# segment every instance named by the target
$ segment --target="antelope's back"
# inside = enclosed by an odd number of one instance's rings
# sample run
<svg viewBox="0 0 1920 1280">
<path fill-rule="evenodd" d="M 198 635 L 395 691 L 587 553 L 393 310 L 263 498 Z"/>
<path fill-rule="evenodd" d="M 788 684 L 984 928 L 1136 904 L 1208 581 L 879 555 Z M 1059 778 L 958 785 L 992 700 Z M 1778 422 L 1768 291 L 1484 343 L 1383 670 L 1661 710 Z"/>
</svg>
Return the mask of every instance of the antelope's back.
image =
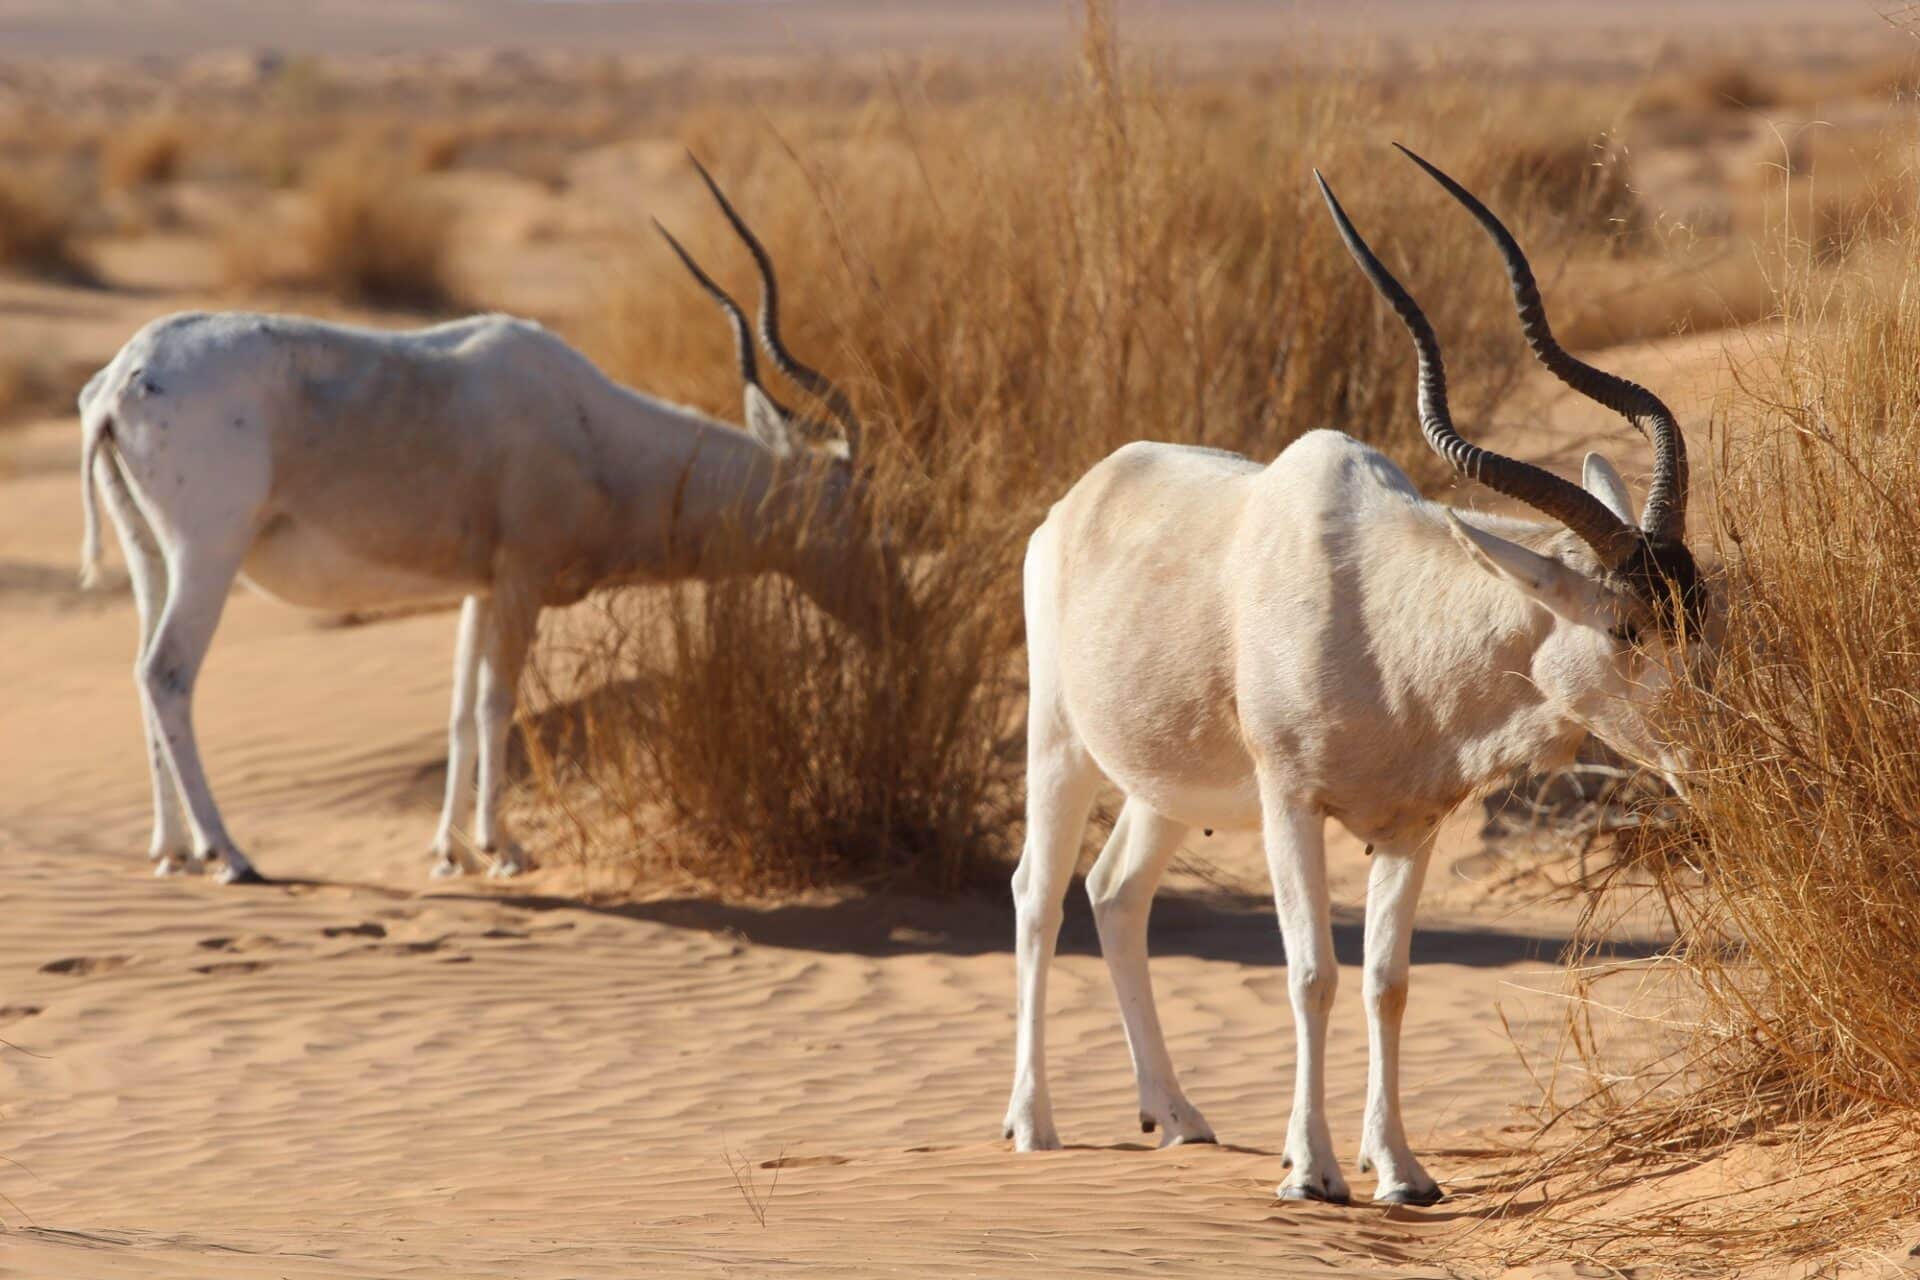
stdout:
<svg viewBox="0 0 1920 1280">
<path fill-rule="evenodd" d="M 1214 802 L 1187 794 L 1224 785 L 1233 791 L 1248 768 L 1233 710 L 1232 613 L 1225 575 L 1242 512 L 1264 467 L 1239 455 L 1177 445 L 1136 442 L 1098 463 L 1056 504 L 1029 546 L 1026 584 L 1029 644 L 1035 699 L 1050 698 L 1109 778 L 1170 814 L 1228 826 Z"/>
</svg>

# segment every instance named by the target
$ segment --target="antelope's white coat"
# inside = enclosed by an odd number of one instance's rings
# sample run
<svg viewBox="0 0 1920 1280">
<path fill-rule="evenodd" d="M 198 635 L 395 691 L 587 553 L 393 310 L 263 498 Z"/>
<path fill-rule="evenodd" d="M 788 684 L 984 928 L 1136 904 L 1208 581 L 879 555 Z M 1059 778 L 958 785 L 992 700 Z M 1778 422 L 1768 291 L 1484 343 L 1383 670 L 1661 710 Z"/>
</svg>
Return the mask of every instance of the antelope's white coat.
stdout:
<svg viewBox="0 0 1920 1280">
<path fill-rule="evenodd" d="M 1129 444 L 1096 466 L 1055 506 L 1029 543 L 1024 574 L 1031 682 L 1027 841 L 1015 879 L 1019 992 L 1017 1065 L 1006 1125 L 1020 1150 L 1059 1146 L 1044 1070 L 1046 974 L 1087 815 L 1102 776 L 1126 793 L 1119 821 L 1086 880 L 1134 1062 L 1143 1124 L 1161 1126 L 1168 1142 L 1212 1140 L 1212 1131 L 1177 1083 L 1157 1019 L 1147 974 L 1146 924 L 1153 891 L 1173 851 L 1192 827 L 1262 829 L 1284 938 L 1299 1042 L 1293 1113 L 1287 1138 L 1288 1190 L 1345 1198 L 1323 1104 L 1326 1021 L 1337 981 L 1323 850 L 1323 822 L 1332 817 L 1374 847 L 1366 916 L 1364 983 L 1372 1052 L 1360 1161 L 1380 1172 L 1379 1196 L 1436 1194 L 1407 1141 L 1398 1101 L 1398 1042 L 1414 910 L 1438 822 L 1473 791 L 1519 769 L 1567 761 L 1588 731 L 1643 759 L 1654 752 L 1639 713 L 1666 669 L 1612 634 L 1646 609 L 1608 583 L 1589 547 L 1563 527 L 1456 511 L 1424 499 L 1386 456 L 1335 431 L 1303 435 L 1268 466 L 1216 451 L 1156 443 Z M 1625 502 L 1618 474 L 1595 456 L 1586 483 L 1607 502 Z"/>
<path fill-rule="evenodd" d="M 195 681 L 235 577 L 290 603 L 333 609 L 464 598 L 457 649 L 445 804 L 432 846 L 437 874 L 459 871 L 455 828 L 473 802 L 472 842 L 502 875 L 522 867 L 495 811 L 519 676 L 542 607 L 573 602 L 601 585 L 780 571 L 836 613 L 851 607 L 846 556 L 858 532 L 850 464 L 795 445 L 756 387 L 746 389 L 749 432 L 615 384 L 568 344 L 531 322 L 491 314 L 415 331 L 389 332 L 294 317 L 226 313 L 170 315 L 140 330 L 81 394 L 87 573 L 99 560 L 95 488 L 104 496 L 128 563 L 142 627 L 136 673 L 148 738 L 156 817 L 150 854 L 162 874 L 218 857 L 228 878 L 250 876 L 251 866 L 226 832 L 201 765 L 189 713 Z"/>
</svg>

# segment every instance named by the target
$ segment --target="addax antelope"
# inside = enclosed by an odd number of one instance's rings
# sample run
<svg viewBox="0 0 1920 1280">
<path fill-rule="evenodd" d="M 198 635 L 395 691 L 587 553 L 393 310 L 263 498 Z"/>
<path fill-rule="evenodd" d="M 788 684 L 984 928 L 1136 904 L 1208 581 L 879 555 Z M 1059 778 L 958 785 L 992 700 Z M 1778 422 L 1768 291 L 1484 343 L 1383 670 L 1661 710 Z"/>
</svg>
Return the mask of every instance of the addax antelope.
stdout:
<svg viewBox="0 0 1920 1280">
<path fill-rule="evenodd" d="M 1531 350 L 1562 382 L 1624 416 L 1653 441 L 1654 474 L 1637 524 L 1619 473 L 1596 454 L 1586 458 L 1584 486 L 1464 441 L 1450 419 L 1439 345 L 1422 311 L 1362 241 L 1323 181 L 1320 187 L 1347 248 L 1411 333 L 1417 354 L 1419 418 L 1427 442 L 1460 473 L 1539 511 L 1547 523 L 1485 515 L 1429 502 L 1386 456 L 1334 430 L 1308 432 L 1265 465 L 1215 450 L 1136 442 L 1099 463 L 1058 502 L 1030 541 L 1024 568 L 1031 685 L 1026 844 L 1017 872 L 1018 1055 L 1005 1129 L 1020 1150 L 1057 1147 L 1043 1051 L 1048 969 L 1088 811 L 1103 776 L 1126 793 L 1122 813 L 1086 882 L 1136 1073 L 1142 1126 L 1172 1142 L 1212 1142 L 1213 1132 L 1177 1082 L 1151 996 L 1146 949 L 1149 903 L 1172 853 L 1194 826 L 1261 831 L 1287 956 L 1298 1055 L 1281 1197 L 1345 1202 L 1349 1196 L 1323 1109 L 1327 1023 L 1337 981 L 1322 834 L 1329 817 L 1374 847 L 1366 902 L 1363 982 L 1371 1051 L 1359 1168 L 1378 1172 L 1377 1202 L 1430 1204 L 1442 1193 L 1409 1146 L 1399 1103 L 1398 1051 L 1415 906 L 1440 820 L 1472 792 L 1517 770 L 1565 762 L 1589 733 L 1642 760 L 1662 758 L 1648 706 L 1667 678 L 1664 660 L 1697 626 L 1705 595 L 1683 537 L 1688 472 L 1683 440 L 1670 412 L 1650 391 L 1573 359 L 1553 340 L 1527 260 L 1505 228 L 1470 192 L 1412 157 L 1478 219 L 1500 250 Z"/>
<path fill-rule="evenodd" d="M 807 448 L 793 415 L 759 384 L 748 323 L 738 307 L 667 237 L 732 323 L 744 390 L 746 431 L 615 384 L 572 347 L 532 322 L 492 314 L 415 331 L 386 332 L 301 318 L 234 313 L 170 315 L 143 328 L 81 392 L 86 571 L 91 578 L 100 556 L 95 491 L 103 492 L 129 568 L 141 626 L 136 678 L 147 739 L 155 818 L 149 855 L 162 875 L 217 861 L 226 881 L 260 878 L 227 831 L 204 773 L 190 712 L 196 681 L 235 576 L 269 595 L 303 606 L 338 610 L 461 597 L 444 807 L 430 848 L 435 875 L 464 869 L 457 826 L 472 807 L 469 842 L 500 876 L 521 871 L 525 859 L 503 830 L 497 808 L 518 683 L 542 608 L 574 602 L 599 586 L 771 572 L 785 574 L 828 611 L 864 635 L 879 625 L 892 585 L 891 560 L 875 542 L 857 469 L 861 429 L 844 393 L 782 345 L 774 269 L 765 250 L 703 167 L 700 175 L 756 261 L 762 285 L 758 337 L 775 364 L 827 408 L 844 436 L 835 448 Z"/>
</svg>

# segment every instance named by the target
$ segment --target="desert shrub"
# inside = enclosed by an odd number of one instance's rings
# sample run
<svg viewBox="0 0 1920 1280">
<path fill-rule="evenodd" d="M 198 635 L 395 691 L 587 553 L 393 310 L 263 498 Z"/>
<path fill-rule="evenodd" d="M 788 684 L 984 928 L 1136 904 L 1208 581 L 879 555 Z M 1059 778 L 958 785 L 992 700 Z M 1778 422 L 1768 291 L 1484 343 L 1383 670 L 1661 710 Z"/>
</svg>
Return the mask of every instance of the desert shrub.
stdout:
<svg viewBox="0 0 1920 1280">
<path fill-rule="evenodd" d="M 454 295 L 450 257 L 453 213 L 388 163 L 347 154 L 322 167 L 308 186 L 311 206 L 300 236 L 311 283 L 346 300 L 421 310 L 447 308 Z"/>
<path fill-rule="evenodd" d="M 1018 542 L 1004 526 L 910 558 L 914 608 L 889 615 L 876 639 L 858 640 L 783 579 L 737 579 L 608 597 L 582 639 L 550 645 L 543 666 L 548 679 L 588 693 L 548 716 L 563 727 L 536 737 L 535 775 L 565 854 L 655 887 L 691 883 L 741 896 L 785 893 L 833 884 L 894 885 L 941 893 L 979 887 L 1003 875 L 1023 762 L 1018 673 L 1007 658 L 1019 643 Z"/>
<path fill-rule="evenodd" d="M 1534 1186 L 1551 1179 L 1563 1209 L 1529 1219 L 1525 1257 L 1577 1251 L 1611 1267 L 1656 1261 L 1678 1270 L 1720 1275 L 1876 1246 L 1898 1220 L 1920 1215 L 1920 1032 L 1920 702 L 1920 525 L 1912 497 L 1920 488 L 1920 283 L 1913 266 L 1920 233 L 1909 218 L 1891 255 L 1869 272 L 1815 274 L 1812 254 L 1782 292 L 1782 345 L 1743 369 L 1716 460 L 1716 500 L 1693 521 L 1726 554 L 1726 623 L 1718 660 L 1681 683 L 1673 720 L 1678 746 L 1688 755 L 1688 821 L 1660 858 L 1645 860 L 1678 938 L 1661 964 L 1637 978 L 1672 997 L 1662 1015 L 1611 1028 L 1628 978 L 1586 972 L 1571 1045 L 1586 1060 L 1585 1085 L 1552 1104 L 1558 1141 L 1529 1173 Z M 1654 1173 L 1671 1179 L 1666 1193 L 1617 1205 L 1599 1192 Z M 1683 1171 L 1738 1150 L 1711 1182 L 1687 1185 Z"/>
<path fill-rule="evenodd" d="M 188 148 L 188 125 L 178 117 L 155 115 L 131 121 L 107 133 L 102 141 L 100 160 L 101 182 L 108 190 L 121 190 L 170 183 L 179 175 Z"/>
<path fill-rule="evenodd" d="M 94 371 L 94 363 L 43 350 L 15 348 L 11 350 L 0 350 L 0 425 L 39 415 L 54 415 L 71 409 L 76 391 Z"/>
<path fill-rule="evenodd" d="M 458 300 L 451 259 L 454 211 L 423 188 L 414 176 L 386 155 L 351 147 L 318 164 L 304 185 L 302 208 L 289 219 L 270 215 L 238 221 L 229 227 L 221 246 L 224 278 L 229 287 L 242 289 L 283 288 L 315 291 L 349 303 L 432 312 L 449 310 Z"/>
<path fill-rule="evenodd" d="M 91 279 L 92 271 L 76 240 L 81 213 L 81 200 L 60 176 L 45 170 L 23 172 L 0 171 L 0 269 L 50 279 L 74 281 Z"/>
<path fill-rule="evenodd" d="M 537 810 L 559 814 L 578 857 L 622 862 L 640 856 L 733 889 L 761 890 L 878 877 L 949 889 L 1008 856 L 1021 763 L 1009 685 L 1021 676 L 1018 546 L 1052 502 L 1098 457 L 1141 437 L 1220 446 L 1267 459 L 1303 430 L 1332 424 L 1381 446 L 1430 484 L 1443 472 L 1417 434 L 1411 352 L 1404 333 L 1352 266 L 1310 181 L 1312 166 L 1326 167 L 1354 216 L 1426 305 L 1446 344 L 1466 422 L 1485 414 L 1509 386 L 1524 353 L 1501 272 L 1477 225 L 1386 143 L 1401 135 L 1491 189 L 1545 263 L 1563 241 L 1547 228 L 1593 224 L 1534 213 L 1543 167 L 1494 108 L 1462 88 L 1448 111 L 1423 100 L 1404 119 L 1361 78 L 1302 79 L 1257 96 L 1175 85 L 1120 58 L 1104 8 L 1094 5 L 1074 72 L 939 106 L 908 87 L 854 110 L 782 117 L 783 134 L 738 111 L 694 113 L 685 132 L 769 246 L 782 271 L 790 345 L 845 377 L 867 419 L 919 579 L 915 627 L 870 651 L 850 642 L 775 579 L 690 587 L 610 609 L 594 644 L 555 647 L 559 686 L 630 689 L 625 701 L 588 698 L 574 709 L 588 721 L 542 769 Z M 739 394 L 726 326 L 651 236 L 614 280 L 586 345 L 612 373 L 651 391 L 737 418 Z M 755 296 L 748 260 L 686 171 L 681 201 L 662 189 L 651 202 L 739 298 Z"/>
<path fill-rule="evenodd" d="M 413 162 L 418 170 L 425 173 L 436 173 L 452 169 L 460 159 L 467 140 L 464 134 L 456 127 L 442 124 L 424 126 L 414 131 L 412 148 Z"/>
<path fill-rule="evenodd" d="M 1732 61 L 1719 61 L 1695 70 L 1674 73 L 1653 84 L 1640 96 L 1639 109 L 1646 112 L 1717 112 L 1766 109 L 1785 105 L 1793 96 L 1780 76 L 1765 77 L 1749 64 Z"/>
<path fill-rule="evenodd" d="M 1823 87 L 1822 97 L 1826 100 L 1862 96 L 1885 99 L 1911 100 L 1920 89 L 1920 62 L 1910 52 L 1847 66 L 1836 71 Z"/>
</svg>

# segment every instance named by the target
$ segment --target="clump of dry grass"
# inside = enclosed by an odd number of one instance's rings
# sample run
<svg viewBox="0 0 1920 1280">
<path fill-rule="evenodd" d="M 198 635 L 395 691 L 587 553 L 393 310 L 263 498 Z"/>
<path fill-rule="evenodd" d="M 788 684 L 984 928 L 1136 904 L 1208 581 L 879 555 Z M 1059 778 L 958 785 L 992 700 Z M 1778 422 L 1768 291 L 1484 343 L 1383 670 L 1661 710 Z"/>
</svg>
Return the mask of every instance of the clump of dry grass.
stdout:
<svg viewBox="0 0 1920 1280">
<path fill-rule="evenodd" d="M 69 185 L 48 172 L 0 172 L 0 269 L 49 279 L 80 281 L 92 279 L 92 270 L 76 240 L 82 207 Z"/>
<path fill-rule="evenodd" d="M 1720 61 L 1700 69 L 1672 74 L 1650 86 L 1641 96 L 1638 106 L 1642 112 L 1654 113 L 1762 110 L 1787 104 L 1793 96 L 1779 74 L 1764 76 L 1752 66 L 1742 62 Z"/>
<path fill-rule="evenodd" d="M 451 309 L 458 299 L 451 258 L 455 211 L 422 188 L 418 180 L 388 157 L 351 147 L 316 167 L 304 185 L 302 207 L 289 223 L 273 218 L 233 225 L 222 243 L 224 278 L 229 286 L 242 289 L 287 288 L 315 291 L 352 304 L 435 312 Z"/>
<path fill-rule="evenodd" d="M 1022 757 L 1016 670 L 1006 661 L 1020 639 L 1016 542 L 1003 527 L 911 557 L 914 607 L 888 616 L 878 638 L 862 642 L 782 579 L 740 579 L 611 597 L 585 641 L 549 647 L 548 680 L 597 691 L 562 709 L 563 728 L 532 754 L 543 807 L 559 809 L 563 851 L 636 880 L 692 882 L 736 896 L 780 894 L 832 884 L 905 886 L 938 893 L 978 888 L 999 876 L 1015 819 Z M 878 579 L 876 564 L 850 568 L 869 583 Z"/>
<path fill-rule="evenodd" d="M 420 127 L 413 135 L 412 155 L 415 168 L 424 173 L 443 172 L 453 168 L 460 159 L 467 140 L 463 131 L 451 125 L 437 124 Z"/>
<path fill-rule="evenodd" d="M 318 171 L 308 188 L 311 205 L 301 236 L 310 281 L 349 301 L 420 310 L 441 310 L 450 304 L 456 291 L 452 283 L 450 253 L 454 216 L 451 210 L 386 164 L 346 155 Z"/>
<path fill-rule="evenodd" d="M 85 362 L 79 365 L 42 351 L 18 350 L 0 350 L 0 425 L 37 415 L 57 413 L 71 408 L 76 391 L 93 371 Z"/>
<path fill-rule="evenodd" d="M 1529 1216 L 1523 1257 L 1587 1255 L 1611 1267 L 1654 1261 L 1675 1270 L 1718 1275 L 1884 1245 L 1895 1223 L 1920 1216 L 1920 1032 L 1920 609 L 1920 270 L 1920 227 L 1906 221 L 1890 266 L 1837 275 L 1801 271 L 1783 295 L 1787 335 L 1772 357 L 1745 370 L 1719 454 L 1716 509 L 1705 515 L 1728 555 L 1726 628 L 1717 663 L 1681 685 L 1675 719 L 1678 743 L 1689 755 L 1689 824 L 1648 867 L 1679 938 L 1654 975 L 1681 999 L 1669 1016 L 1598 1034 L 1602 1011 L 1623 1004 L 1622 978 L 1588 975 L 1571 1045 L 1588 1070 L 1548 1132 L 1569 1135 L 1528 1172 L 1530 1187 L 1552 1180 L 1557 1211 Z M 1659 1177 L 1666 1193 L 1615 1198 L 1634 1180 Z"/>
<path fill-rule="evenodd" d="M 851 114 L 823 114 L 781 138 L 732 114 L 694 117 L 687 132 L 781 263 L 791 344 L 848 377 L 884 459 L 881 484 L 917 569 L 916 617 L 873 650 L 857 645 L 776 579 L 693 587 L 610 606 L 595 643 L 562 651 L 560 685 L 627 689 L 611 703 L 590 698 L 540 773 L 540 810 L 559 813 L 581 859 L 665 867 L 740 892 L 881 879 L 949 890 L 1007 862 L 1021 767 L 1014 690 L 1021 674 L 1018 546 L 1046 509 L 1093 461 L 1139 438 L 1194 442 L 1270 457 L 1301 431 L 1332 424 L 1379 445 L 1431 482 L 1441 471 L 1418 437 L 1406 336 L 1350 264 L 1309 181 L 1315 163 L 1329 169 L 1353 213 L 1426 304 L 1446 342 L 1467 418 L 1499 401 L 1524 351 L 1494 256 L 1469 218 L 1385 144 L 1404 135 L 1501 200 L 1543 261 L 1556 246 L 1530 197 L 1556 164 L 1498 127 L 1497 111 L 1462 88 L 1455 113 L 1422 103 L 1411 121 L 1354 81 L 1302 80 L 1256 98 L 1174 87 L 1122 62 L 1104 6 L 1090 6 L 1076 74 L 937 108 L 907 85 Z M 586 344 L 610 371 L 652 391 L 736 417 L 740 400 L 725 326 L 651 239 Z M 744 255 L 714 215 L 674 226 L 740 297 L 753 296 Z"/>
<path fill-rule="evenodd" d="M 188 149 L 189 127 L 179 116 L 153 115 L 127 123 L 108 132 L 102 140 L 100 159 L 101 183 L 110 191 L 169 184 L 179 176 Z"/>
</svg>

